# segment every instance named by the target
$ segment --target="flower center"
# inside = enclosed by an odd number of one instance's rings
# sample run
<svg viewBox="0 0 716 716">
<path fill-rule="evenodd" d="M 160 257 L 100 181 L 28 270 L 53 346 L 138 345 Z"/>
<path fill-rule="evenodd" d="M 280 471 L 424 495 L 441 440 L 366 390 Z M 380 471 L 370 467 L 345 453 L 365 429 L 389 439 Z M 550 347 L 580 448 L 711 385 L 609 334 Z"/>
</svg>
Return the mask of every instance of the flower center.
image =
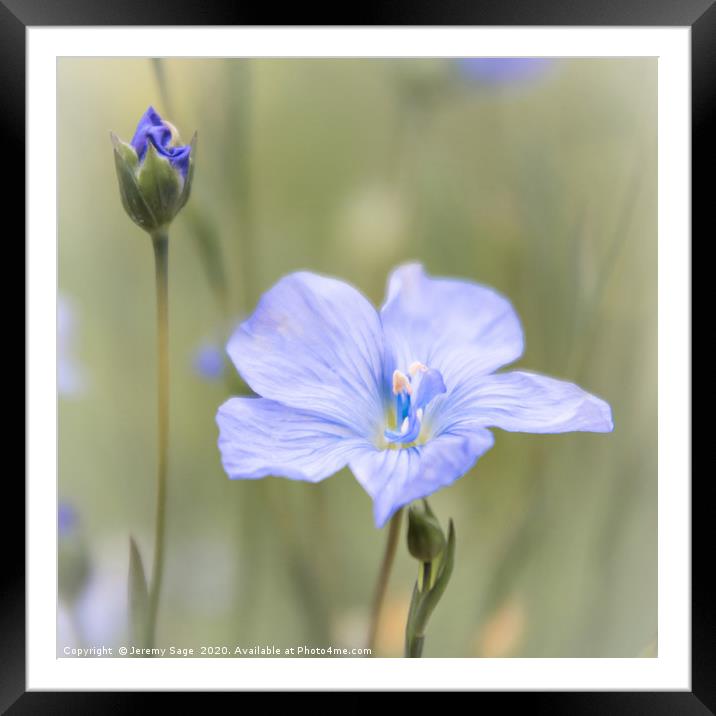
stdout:
<svg viewBox="0 0 716 716">
<path fill-rule="evenodd" d="M 398 369 L 394 371 L 392 381 L 392 392 L 395 397 L 395 429 L 385 429 L 384 436 L 391 446 L 405 446 L 416 441 L 420 435 L 425 408 L 438 395 L 446 392 L 446 388 L 440 372 L 430 368 L 419 362 L 415 361 L 409 366 L 407 375 Z"/>
</svg>

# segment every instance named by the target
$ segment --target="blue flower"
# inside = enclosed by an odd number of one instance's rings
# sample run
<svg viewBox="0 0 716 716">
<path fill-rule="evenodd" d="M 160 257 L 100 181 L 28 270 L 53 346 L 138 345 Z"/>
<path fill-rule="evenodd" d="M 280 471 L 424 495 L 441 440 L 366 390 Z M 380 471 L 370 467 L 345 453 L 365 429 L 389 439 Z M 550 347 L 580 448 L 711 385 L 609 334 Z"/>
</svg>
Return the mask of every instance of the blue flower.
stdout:
<svg viewBox="0 0 716 716">
<path fill-rule="evenodd" d="M 193 365 L 196 373 L 204 379 L 212 381 L 218 380 L 223 377 L 225 367 L 223 350 L 213 343 L 203 343 L 196 351 L 194 355 Z"/>
<path fill-rule="evenodd" d="M 576 431 L 608 432 L 613 429 L 610 405 L 573 384 L 529 372 L 493 372 L 519 358 L 523 351 L 523 335 L 518 317 L 508 300 L 489 288 L 465 281 L 428 277 L 420 265 L 412 264 L 397 268 L 389 279 L 387 297 L 379 314 L 357 290 L 341 281 L 302 271 L 283 278 L 262 297 L 253 315 L 236 329 L 226 349 L 243 378 L 261 398 L 231 398 L 218 410 L 219 444 L 223 465 L 230 478 L 260 478 L 271 474 L 316 483 L 347 465 L 373 500 L 375 524 L 381 527 L 399 507 L 431 494 L 464 475 L 493 444 L 490 426 L 510 431 L 545 433 Z"/>
<path fill-rule="evenodd" d="M 140 119 L 134 135 L 130 143 L 136 152 L 140 163 L 143 161 L 149 142 L 153 145 L 158 154 L 168 159 L 171 165 L 178 169 L 186 180 L 191 150 L 191 145 L 173 145 L 179 135 L 175 127 L 161 117 L 151 105 Z"/>
<path fill-rule="evenodd" d="M 460 71 L 466 78 L 487 84 L 496 85 L 531 80 L 537 78 L 553 65 L 553 60 L 546 58 L 461 58 L 456 61 Z"/>
</svg>

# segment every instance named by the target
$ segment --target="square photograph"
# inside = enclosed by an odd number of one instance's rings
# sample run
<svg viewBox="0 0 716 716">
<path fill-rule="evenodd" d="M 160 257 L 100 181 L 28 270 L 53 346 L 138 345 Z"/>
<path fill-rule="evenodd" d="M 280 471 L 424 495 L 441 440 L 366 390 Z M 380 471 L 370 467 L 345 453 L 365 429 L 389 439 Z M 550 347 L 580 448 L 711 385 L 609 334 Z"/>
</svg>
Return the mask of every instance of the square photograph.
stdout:
<svg viewBox="0 0 716 716">
<path fill-rule="evenodd" d="M 60 57 L 57 62 L 58 294 L 57 298 L 58 522 L 57 658 L 657 657 L 657 58 L 559 58 L 537 57 L 247 59 Z"/>
</svg>

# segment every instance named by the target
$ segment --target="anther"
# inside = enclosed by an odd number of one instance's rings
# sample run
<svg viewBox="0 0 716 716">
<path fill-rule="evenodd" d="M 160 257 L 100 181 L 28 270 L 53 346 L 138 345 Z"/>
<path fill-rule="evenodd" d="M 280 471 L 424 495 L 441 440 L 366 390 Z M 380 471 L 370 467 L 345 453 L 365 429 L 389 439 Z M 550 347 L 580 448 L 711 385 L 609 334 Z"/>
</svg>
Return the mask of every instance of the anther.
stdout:
<svg viewBox="0 0 716 716">
<path fill-rule="evenodd" d="M 393 374 L 392 386 L 393 394 L 397 395 L 405 391 L 408 395 L 412 394 L 412 388 L 408 377 L 400 371 L 396 369 Z"/>
<path fill-rule="evenodd" d="M 426 372 L 428 369 L 428 367 L 419 361 L 415 361 L 409 365 L 408 371 L 413 378 L 418 372 Z"/>
</svg>

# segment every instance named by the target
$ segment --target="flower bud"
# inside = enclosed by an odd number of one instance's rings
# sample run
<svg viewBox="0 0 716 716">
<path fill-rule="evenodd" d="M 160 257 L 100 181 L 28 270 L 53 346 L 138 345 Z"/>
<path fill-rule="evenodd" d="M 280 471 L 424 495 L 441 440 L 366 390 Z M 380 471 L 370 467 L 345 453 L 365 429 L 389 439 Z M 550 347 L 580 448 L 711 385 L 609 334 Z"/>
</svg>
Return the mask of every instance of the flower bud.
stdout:
<svg viewBox="0 0 716 716">
<path fill-rule="evenodd" d="M 177 132 L 174 127 L 162 119 L 151 106 L 141 119 L 131 143 L 126 143 L 112 133 L 111 137 L 114 148 L 115 163 L 123 206 L 132 220 L 145 231 L 152 233 L 164 231 L 188 200 L 191 188 L 196 140 L 196 133 L 189 145 L 179 145 Z"/>
<path fill-rule="evenodd" d="M 412 556 L 423 562 L 431 562 L 439 556 L 445 548 L 446 538 L 437 519 L 424 500 L 422 506 L 412 505 L 408 511 L 408 529 L 407 538 L 409 551 Z"/>
</svg>

